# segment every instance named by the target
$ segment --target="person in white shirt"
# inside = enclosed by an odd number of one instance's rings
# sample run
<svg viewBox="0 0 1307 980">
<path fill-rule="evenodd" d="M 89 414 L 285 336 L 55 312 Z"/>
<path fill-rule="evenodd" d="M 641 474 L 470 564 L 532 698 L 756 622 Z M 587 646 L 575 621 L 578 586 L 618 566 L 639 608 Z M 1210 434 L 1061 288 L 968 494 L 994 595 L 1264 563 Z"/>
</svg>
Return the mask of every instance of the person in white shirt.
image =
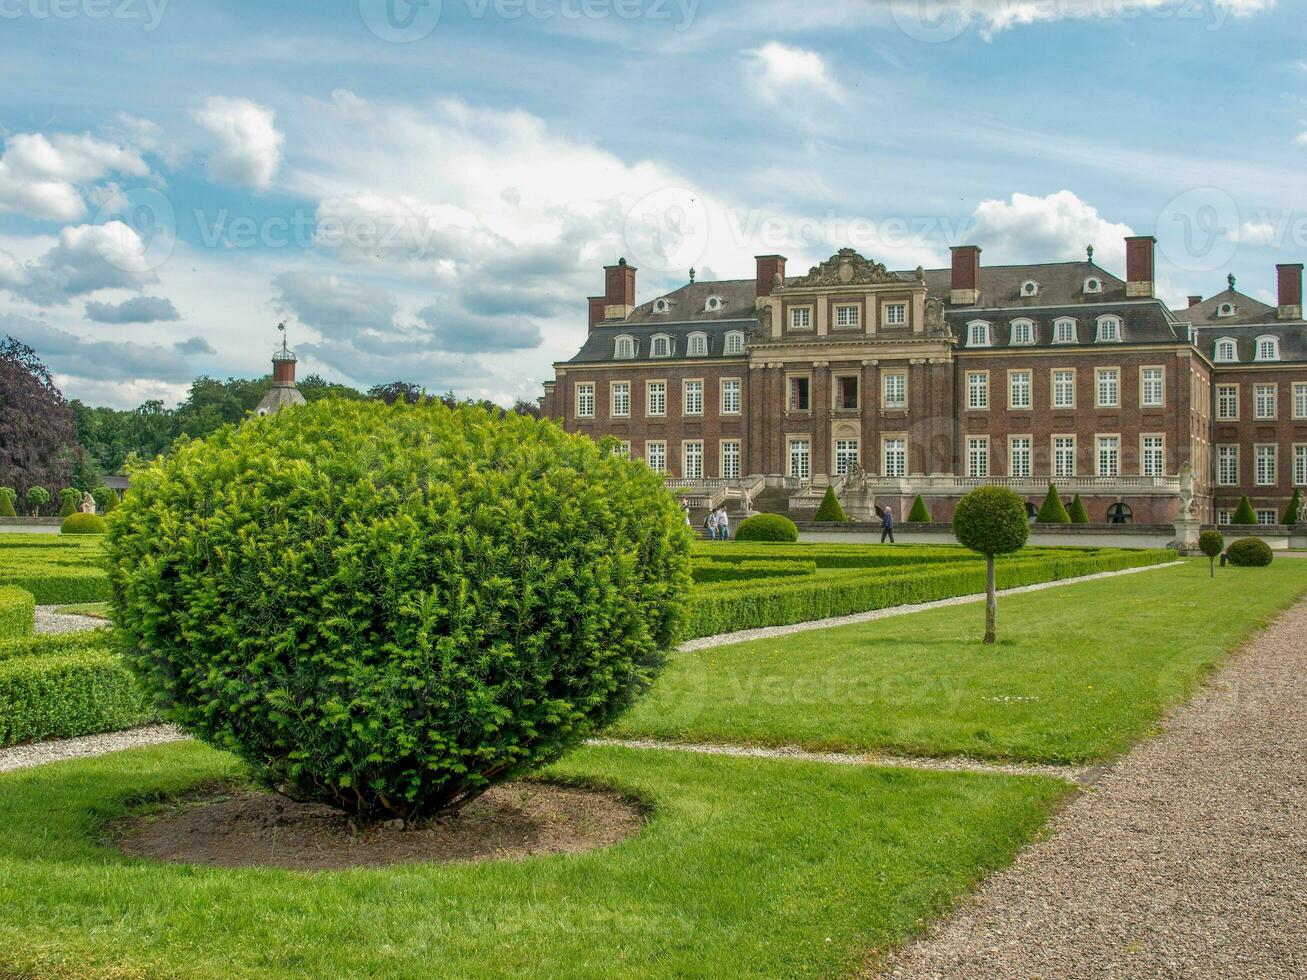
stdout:
<svg viewBox="0 0 1307 980">
<path fill-rule="evenodd" d="M 717 516 L 717 529 L 721 540 L 729 540 L 729 518 L 725 506 L 718 507 Z"/>
</svg>

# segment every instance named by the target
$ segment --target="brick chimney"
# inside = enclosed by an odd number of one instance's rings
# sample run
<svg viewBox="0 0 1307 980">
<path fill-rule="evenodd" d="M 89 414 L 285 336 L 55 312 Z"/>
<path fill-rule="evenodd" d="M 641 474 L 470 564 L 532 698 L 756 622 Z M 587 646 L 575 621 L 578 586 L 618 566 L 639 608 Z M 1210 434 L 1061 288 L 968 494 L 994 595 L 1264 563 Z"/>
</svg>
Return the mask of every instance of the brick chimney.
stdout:
<svg viewBox="0 0 1307 980">
<path fill-rule="evenodd" d="M 636 268 L 628 265 L 625 258 L 621 258 L 616 265 L 605 267 L 606 285 L 604 314 L 606 319 L 625 319 L 635 310 L 636 284 Z"/>
<path fill-rule="evenodd" d="M 972 245 L 951 247 L 952 259 L 951 294 L 950 301 L 952 305 L 974 305 L 979 302 L 981 293 L 981 268 L 980 263 L 981 247 Z"/>
<path fill-rule="evenodd" d="M 1302 294 L 1303 264 L 1281 264 L 1277 266 L 1278 280 L 1278 319 L 1283 320 L 1301 320 L 1303 312 Z"/>
<path fill-rule="evenodd" d="M 1155 294 L 1155 258 L 1156 238 L 1151 236 L 1126 237 L 1126 296 L 1132 298 L 1152 298 Z"/>
<path fill-rule="evenodd" d="M 756 257 L 756 296 L 760 298 L 772 295 L 777 275 L 783 285 L 787 260 L 785 256 L 775 255 L 761 255 Z"/>
<path fill-rule="evenodd" d="M 1190 295 L 1188 298 L 1188 307 L 1192 308 L 1198 305 L 1203 301 L 1203 297 L 1200 295 Z"/>
<path fill-rule="evenodd" d="M 607 301 L 605 296 L 592 296 L 587 298 L 588 302 L 588 326 L 591 331 L 605 320 L 605 309 Z"/>
</svg>

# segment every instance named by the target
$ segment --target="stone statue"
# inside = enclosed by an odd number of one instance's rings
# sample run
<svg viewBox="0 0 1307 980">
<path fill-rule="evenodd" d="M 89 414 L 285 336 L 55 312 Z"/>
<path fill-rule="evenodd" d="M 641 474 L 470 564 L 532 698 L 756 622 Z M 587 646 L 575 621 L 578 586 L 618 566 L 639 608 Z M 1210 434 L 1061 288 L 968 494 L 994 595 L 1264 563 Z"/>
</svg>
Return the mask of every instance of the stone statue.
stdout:
<svg viewBox="0 0 1307 980">
<path fill-rule="evenodd" d="M 1195 516 L 1195 480 L 1192 467 L 1187 460 L 1180 469 L 1180 520 L 1192 520 Z"/>
<path fill-rule="evenodd" d="M 847 492 L 861 492 L 866 490 L 868 484 L 866 472 L 860 464 L 854 463 L 849 469 L 844 478 L 843 490 Z"/>
<path fill-rule="evenodd" d="M 93 496 L 88 492 L 83 492 L 80 509 L 82 513 L 96 515 L 96 505 Z"/>
</svg>

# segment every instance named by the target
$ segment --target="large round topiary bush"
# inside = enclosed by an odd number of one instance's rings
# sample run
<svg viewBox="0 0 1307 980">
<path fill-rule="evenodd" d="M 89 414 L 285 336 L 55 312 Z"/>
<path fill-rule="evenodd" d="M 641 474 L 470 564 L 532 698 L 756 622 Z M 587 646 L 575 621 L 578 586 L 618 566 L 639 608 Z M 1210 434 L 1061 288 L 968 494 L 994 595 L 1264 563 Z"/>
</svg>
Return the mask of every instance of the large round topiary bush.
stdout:
<svg viewBox="0 0 1307 980">
<path fill-rule="evenodd" d="M 133 488 L 118 510 L 108 542 L 113 614 L 134 666 L 158 696 L 165 714 L 188 732 L 245 760 L 262 783 L 296 798 L 324 801 L 363 817 L 413 819 L 467 802 L 496 782 L 517 777 L 557 757 L 615 718 L 645 688 L 677 637 L 690 580 L 689 530 L 659 475 L 551 422 L 475 408 L 326 401 L 226 428 L 133 472 Z"/>
<path fill-rule="evenodd" d="M 771 542 L 798 542 L 798 528 L 789 518 L 774 514 L 757 514 L 746 519 L 740 524 L 736 536 L 736 541 Z"/>
<path fill-rule="evenodd" d="M 79 512 L 67 516 L 62 522 L 60 529 L 60 534 L 108 534 L 108 523 L 97 515 Z"/>
<path fill-rule="evenodd" d="M 1263 540 L 1256 538 L 1244 538 L 1235 541 L 1229 545 L 1226 552 L 1229 563 L 1237 567 L 1262 567 L 1269 566 L 1273 559 L 1273 552 L 1269 545 Z"/>
</svg>

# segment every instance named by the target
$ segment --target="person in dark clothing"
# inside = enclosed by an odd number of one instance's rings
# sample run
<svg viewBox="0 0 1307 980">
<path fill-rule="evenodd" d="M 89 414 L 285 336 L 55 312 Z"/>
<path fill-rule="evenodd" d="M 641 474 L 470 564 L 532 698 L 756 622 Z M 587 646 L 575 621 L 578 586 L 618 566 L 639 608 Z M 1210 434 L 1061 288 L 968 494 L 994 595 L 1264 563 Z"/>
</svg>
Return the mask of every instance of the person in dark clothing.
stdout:
<svg viewBox="0 0 1307 980">
<path fill-rule="evenodd" d="M 881 542 L 883 545 L 888 537 L 889 543 L 895 543 L 893 531 L 893 518 L 891 508 L 887 506 L 883 509 L 882 516 L 882 533 Z"/>
</svg>

